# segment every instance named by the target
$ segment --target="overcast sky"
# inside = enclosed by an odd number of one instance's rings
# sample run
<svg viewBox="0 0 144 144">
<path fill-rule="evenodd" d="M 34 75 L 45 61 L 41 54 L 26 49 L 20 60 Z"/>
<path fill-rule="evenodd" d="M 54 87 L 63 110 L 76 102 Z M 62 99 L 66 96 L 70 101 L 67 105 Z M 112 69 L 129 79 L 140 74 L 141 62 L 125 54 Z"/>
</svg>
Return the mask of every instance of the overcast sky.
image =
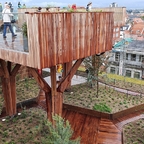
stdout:
<svg viewBox="0 0 144 144">
<path fill-rule="evenodd" d="M 20 0 L 21 4 L 25 4 L 24 3 L 28 6 L 45 6 L 50 5 L 59 6 L 61 7 L 66 6 L 70 4 L 74 4 L 74 3 L 78 6 L 86 6 L 89 1 L 90 3 L 90 0 L 78 0 L 80 1 L 76 0 L 54 0 L 52 1 L 48 0 L 50 1 L 44 0 Z M 111 0 L 91 0 L 91 1 L 93 5 L 91 6 L 96 7 L 109 7 L 110 4 L 114 2 L 116 2 L 117 3 L 119 7 L 125 7 L 129 9 L 132 8 L 144 8 L 144 0 L 113 0 L 115 1 Z M 18 0 L 10 0 L 12 1 L 8 1 L 6 2 L 10 2 L 15 6 L 17 6 Z M 3 4 L 7 1 L 1 0 L 0 1 Z"/>
</svg>

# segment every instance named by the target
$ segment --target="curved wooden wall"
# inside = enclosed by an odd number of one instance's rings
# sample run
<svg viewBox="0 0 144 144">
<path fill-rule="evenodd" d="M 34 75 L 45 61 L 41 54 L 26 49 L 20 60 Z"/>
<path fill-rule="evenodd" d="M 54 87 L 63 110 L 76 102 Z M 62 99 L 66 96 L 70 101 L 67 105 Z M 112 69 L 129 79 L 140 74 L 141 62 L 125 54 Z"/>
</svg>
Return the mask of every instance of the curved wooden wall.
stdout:
<svg viewBox="0 0 144 144">
<path fill-rule="evenodd" d="M 71 13 L 71 12 L 59 12 L 55 13 L 27 13 L 26 18 L 28 29 L 29 49 L 29 53 L 34 60 L 37 61 L 37 57 L 40 61 L 39 64 L 39 68 L 50 67 L 60 63 L 65 63 L 74 60 L 90 56 L 99 53 L 107 51 L 112 49 L 113 26 L 114 25 L 113 12 L 75 12 Z"/>
<path fill-rule="evenodd" d="M 36 13 L 27 13 L 25 16 L 27 24 L 28 38 L 28 46 L 29 52 L 19 51 L 12 48 L 8 48 L 5 44 L 6 41 L 2 38 L 2 33 L 0 36 L 0 59 L 31 67 L 40 69 L 50 67 L 56 65 L 60 63 L 64 63 L 90 56 L 99 53 L 107 51 L 112 49 L 113 30 L 114 20 L 113 16 L 113 12 L 56 12 L 52 12 L 48 13 L 44 12 L 40 13 Z M 14 43 L 9 35 L 6 40 L 10 45 L 12 44 L 16 48 L 23 49 L 22 40 L 22 34 L 17 32 L 18 36 L 14 41 Z"/>
</svg>

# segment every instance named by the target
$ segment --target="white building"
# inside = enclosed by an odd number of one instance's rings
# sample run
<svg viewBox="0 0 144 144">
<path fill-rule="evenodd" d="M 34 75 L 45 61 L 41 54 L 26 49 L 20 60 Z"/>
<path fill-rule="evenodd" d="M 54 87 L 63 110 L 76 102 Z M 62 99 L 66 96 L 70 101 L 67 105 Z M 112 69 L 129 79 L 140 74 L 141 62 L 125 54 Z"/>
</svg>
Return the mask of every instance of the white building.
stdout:
<svg viewBox="0 0 144 144">
<path fill-rule="evenodd" d="M 144 41 L 132 40 L 134 41 L 129 42 L 127 41 L 121 42 L 121 46 L 119 43 L 119 47 L 117 47 L 113 48 L 112 52 L 113 56 L 109 59 L 110 65 L 107 70 L 107 72 L 116 74 L 126 76 L 128 77 L 141 79 L 142 78 L 144 74 L 143 75 L 144 68 L 142 67 L 144 60 Z"/>
</svg>

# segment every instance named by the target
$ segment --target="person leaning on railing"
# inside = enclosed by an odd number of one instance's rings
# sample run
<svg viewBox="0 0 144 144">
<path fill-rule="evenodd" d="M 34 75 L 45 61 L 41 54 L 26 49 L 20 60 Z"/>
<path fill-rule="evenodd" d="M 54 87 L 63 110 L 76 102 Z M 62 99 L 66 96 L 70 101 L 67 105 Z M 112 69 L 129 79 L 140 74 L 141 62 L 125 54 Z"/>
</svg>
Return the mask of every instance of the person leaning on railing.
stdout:
<svg viewBox="0 0 144 144">
<path fill-rule="evenodd" d="M 12 34 L 12 37 L 16 37 L 18 35 L 14 34 L 11 24 L 11 17 L 15 16 L 11 13 L 10 8 L 11 7 L 7 4 L 6 3 L 4 10 L 2 12 L 4 27 L 3 34 L 3 38 L 6 38 L 6 31 L 8 26 Z"/>
<path fill-rule="evenodd" d="M 87 4 L 86 11 L 91 11 L 92 6 L 92 2 L 90 2 Z"/>
</svg>

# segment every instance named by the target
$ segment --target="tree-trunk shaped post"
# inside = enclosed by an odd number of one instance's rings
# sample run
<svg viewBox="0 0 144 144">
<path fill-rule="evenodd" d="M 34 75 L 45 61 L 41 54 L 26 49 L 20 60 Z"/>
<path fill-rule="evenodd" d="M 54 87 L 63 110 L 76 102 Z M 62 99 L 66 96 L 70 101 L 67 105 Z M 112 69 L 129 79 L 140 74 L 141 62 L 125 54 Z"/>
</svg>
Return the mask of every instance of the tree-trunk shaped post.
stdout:
<svg viewBox="0 0 144 144">
<path fill-rule="evenodd" d="M 62 108 L 63 100 L 62 93 L 58 92 L 57 91 L 56 76 L 56 66 L 54 66 L 50 68 L 51 72 L 50 71 L 51 75 L 51 95 L 52 99 L 51 97 L 52 109 L 52 113 L 53 115 L 57 114 L 61 116 L 62 114 Z"/>
<path fill-rule="evenodd" d="M 4 100 L 6 109 L 6 113 L 10 116 L 15 115 L 16 113 L 16 82 L 15 78 L 18 71 L 20 67 L 19 63 L 18 65 L 17 63 L 11 72 L 11 62 L 7 62 L 7 64 L 4 60 L 0 60 L 1 67 L 0 71 L 3 71 L 1 72 L 0 73 L 3 73 L 2 77 L 1 75 L 2 83 L 2 88 L 4 96 Z"/>
</svg>

